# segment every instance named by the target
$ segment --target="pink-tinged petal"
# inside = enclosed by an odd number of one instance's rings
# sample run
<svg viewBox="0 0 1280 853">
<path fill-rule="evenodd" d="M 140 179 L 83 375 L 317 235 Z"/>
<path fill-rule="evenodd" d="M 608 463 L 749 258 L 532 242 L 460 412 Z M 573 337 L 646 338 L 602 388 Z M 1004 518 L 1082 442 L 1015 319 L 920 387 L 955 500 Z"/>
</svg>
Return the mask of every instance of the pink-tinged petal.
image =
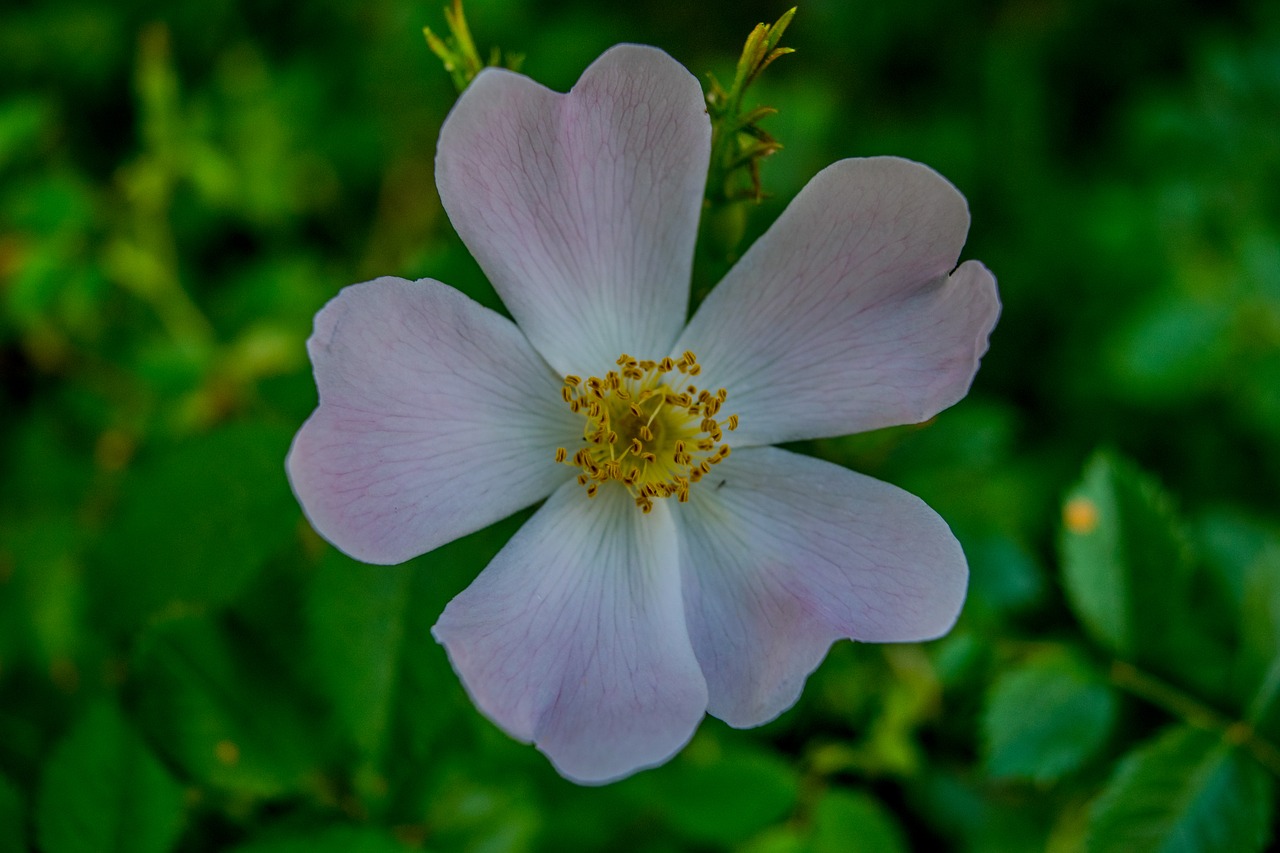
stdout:
<svg viewBox="0 0 1280 853">
<path fill-rule="evenodd" d="M 706 709 L 707 691 L 684 624 L 676 534 L 668 506 L 656 506 L 650 515 L 642 515 L 624 489 L 606 483 L 594 500 L 574 481 L 556 491 L 474 582 L 448 605 L 433 630 L 479 709 L 516 739 L 534 742 L 566 777 L 582 783 L 603 783 L 665 761 L 688 741 Z"/>
<path fill-rule="evenodd" d="M 965 596 L 968 572 L 964 554 L 945 522 L 919 499 L 898 488 L 831 463 L 764 446 L 736 451 L 694 488 L 678 516 L 688 629 L 709 690 L 709 712 L 736 727 L 756 726 L 772 719 L 797 701 L 805 681 L 837 638 L 882 642 L 917 641 L 936 637 L 951 629 Z"/>
<path fill-rule="evenodd" d="M 969 261 L 951 273 L 965 238 L 969 222 L 966 201 L 952 185 L 927 167 L 899 158 L 842 160 L 819 173 L 704 301 L 674 351 L 693 350 L 702 366 L 702 387 L 729 389 L 725 411 L 740 413 L 741 427 L 733 438 L 734 447 L 853 433 L 893 425 L 923 421 L 962 398 L 970 385 L 1000 310 L 994 278 L 982 265 Z"/>
<path fill-rule="evenodd" d="M 710 129 L 698 80 L 666 54 L 653 48 L 625 45 L 610 49 L 588 68 L 568 95 L 556 93 L 519 74 L 493 68 L 482 72 L 461 97 L 442 129 L 436 162 L 439 193 L 451 220 L 525 333 L 552 366 L 564 373 L 594 373 L 608 368 L 623 350 L 643 359 L 665 356 L 685 321 L 693 249 L 709 157 Z"/>
<path fill-rule="evenodd" d="M 547 496 L 572 473 L 554 461 L 556 447 L 581 434 L 581 421 L 562 404 L 560 382 L 512 322 L 437 281 L 383 278 L 345 288 L 318 313 L 308 345 L 320 398 L 319 406 L 296 436 L 286 462 L 291 484 L 310 522 L 320 534 L 352 557 L 371 563 L 397 563 L 426 552 L 502 518 Z"/>
</svg>

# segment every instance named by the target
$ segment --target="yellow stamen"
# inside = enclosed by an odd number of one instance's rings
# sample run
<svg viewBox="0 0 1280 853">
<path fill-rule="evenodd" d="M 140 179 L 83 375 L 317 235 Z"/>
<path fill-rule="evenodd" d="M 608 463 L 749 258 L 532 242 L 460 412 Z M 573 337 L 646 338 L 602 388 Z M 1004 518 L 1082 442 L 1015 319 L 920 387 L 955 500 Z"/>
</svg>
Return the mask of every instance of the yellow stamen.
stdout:
<svg viewBox="0 0 1280 853">
<path fill-rule="evenodd" d="M 641 512 L 651 513 L 656 499 L 674 496 L 682 503 L 689 501 L 690 485 L 699 481 L 716 464 L 729 455 L 729 446 L 721 443 L 724 429 L 733 430 L 739 425 L 736 413 L 721 421 L 716 418 L 729 392 L 723 388 L 713 391 L 683 384 L 682 375 L 695 376 L 702 370 L 693 352 L 685 351 L 677 359 L 639 360 L 624 353 L 615 361 L 618 369 L 605 372 L 603 377 L 565 376 L 561 394 L 572 411 L 583 416 L 583 446 L 571 455 L 565 447 L 556 448 L 556 461 L 580 469 L 576 481 L 586 488 L 589 497 L 595 497 L 603 483 L 614 481 L 628 490 Z"/>
</svg>

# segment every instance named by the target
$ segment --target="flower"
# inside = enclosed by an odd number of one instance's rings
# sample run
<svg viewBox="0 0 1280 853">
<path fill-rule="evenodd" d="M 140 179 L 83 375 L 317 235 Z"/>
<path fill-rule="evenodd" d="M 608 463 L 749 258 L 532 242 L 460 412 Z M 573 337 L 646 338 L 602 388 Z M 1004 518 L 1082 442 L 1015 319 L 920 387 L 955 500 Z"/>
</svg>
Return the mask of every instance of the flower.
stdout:
<svg viewBox="0 0 1280 853">
<path fill-rule="evenodd" d="M 384 278 L 346 288 L 318 314 L 309 346 L 321 403 L 292 443 L 287 466 L 293 488 L 316 531 L 348 554 L 373 564 L 405 561 L 544 499 L 544 503 L 466 590 L 449 603 L 433 630 L 478 708 L 513 737 L 538 745 L 565 777 L 588 784 L 613 780 L 667 760 L 685 744 L 706 712 L 738 727 L 760 726 L 790 707 L 834 640 L 917 641 L 946 633 L 958 615 L 968 580 L 964 555 L 944 521 L 913 495 L 833 464 L 769 445 L 927 420 L 966 394 L 999 311 L 994 278 L 975 260 L 955 266 L 969 226 L 966 201 L 946 180 L 924 166 L 896 158 L 845 159 L 818 173 L 685 323 L 694 244 L 709 153 L 710 129 L 697 80 L 667 55 L 653 48 L 619 45 L 598 58 L 568 94 L 557 94 L 512 71 L 485 70 L 462 96 L 442 128 L 437 157 L 438 190 L 449 217 L 519 325 L 437 281 Z"/>
</svg>

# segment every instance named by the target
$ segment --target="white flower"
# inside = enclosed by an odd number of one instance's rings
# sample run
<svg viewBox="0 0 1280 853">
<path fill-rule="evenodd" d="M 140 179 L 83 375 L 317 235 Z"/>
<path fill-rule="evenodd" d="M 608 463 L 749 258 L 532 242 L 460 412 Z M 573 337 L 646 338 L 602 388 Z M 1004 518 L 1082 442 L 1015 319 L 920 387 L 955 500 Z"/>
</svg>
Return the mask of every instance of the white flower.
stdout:
<svg viewBox="0 0 1280 853">
<path fill-rule="evenodd" d="M 546 499 L 474 583 L 450 603 L 433 630 L 479 709 L 512 736 L 538 745 L 567 778 L 595 784 L 668 760 L 689 739 L 705 712 L 740 727 L 761 725 L 791 706 L 833 640 L 916 641 L 946 633 L 959 613 L 968 577 L 963 553 L 945 523 L 920 500 L 894 487 L 831 464 L 768 445 L 924 421 L 966 394 L 1000 309 L 993 276 L 977 261 L 955 266 L 969 224 L 964 198 L 925 166 L 894 158 L 846 159 L 819 173 L 686 322 L 692 257 L 709 154 L 710 129 L 697 81 L 663 52 L 623 45 L 605 53 L 564 96 L 515 73 L 486 69 L 462 96 L 441 131 L 436 175 L 444 208 L 520 326 L 436 281 L 384 278 L 346 288 L 319 313 L 309 345 L 321 404 L 296 437 L 287 464 L 293 487 L 316 531 L 358 560 L 397 564 Z"/>
</svg>

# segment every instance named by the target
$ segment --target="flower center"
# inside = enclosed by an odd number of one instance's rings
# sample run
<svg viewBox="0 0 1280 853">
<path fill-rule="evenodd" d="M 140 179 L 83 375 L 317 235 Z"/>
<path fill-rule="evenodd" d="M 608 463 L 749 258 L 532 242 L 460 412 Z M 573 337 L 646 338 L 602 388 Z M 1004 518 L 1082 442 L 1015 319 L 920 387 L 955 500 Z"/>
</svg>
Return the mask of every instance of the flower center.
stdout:
<svg viewBox="0 0 1280 853">
<path fill-rule="evenodd" d="M 728 392 L 722 388 L 713 393 L 688 383 L 687 377 L 697 376 L 701 369 L 694 354 L 686 351 L 677 361 L 667 357 L 658 362 L 636 359 L 624 353 L 617 360 L 618 369 L 600 377 L 565 376 L 562 394 L 571 409 L 585 418 L 581 447 L 571 454 L 567 448 L 557 448 L 556 461 L 582 469 L 577 480 L 593 498 L 602 483 L 615 480 L 627 488 L 643 512 L 651 512 L 654 499 L 676 496 L 681 503 L 687 501 L 690 485 L 697 482 L 730 453 L 730 446 L 721 442 L 724 430 L 733 431 L 739 423 L 736 414 L 716 420 Z"/>
</svg>

